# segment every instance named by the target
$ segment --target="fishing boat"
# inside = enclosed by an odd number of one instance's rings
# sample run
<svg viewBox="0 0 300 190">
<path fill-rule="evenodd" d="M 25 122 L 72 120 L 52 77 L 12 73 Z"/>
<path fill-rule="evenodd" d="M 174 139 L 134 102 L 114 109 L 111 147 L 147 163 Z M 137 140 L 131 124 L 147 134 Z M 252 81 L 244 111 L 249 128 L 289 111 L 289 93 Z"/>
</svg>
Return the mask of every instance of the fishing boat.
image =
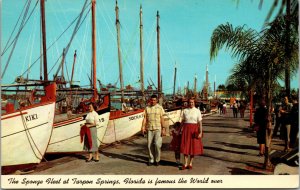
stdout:
<svg viewBox="0 0 300 190">
<path fill-rule="evenodd" d="M 5 113 L 1 115 L 1 153 L 2 157 L 1 161 L 2 171 L 4 173 L 28 167 L 40 163 L 43 158 L 51 136 L 54 116 L 55 104 L 55 83 L 45 86 L 45 96 L 42 96 L 40 102 L 15 109 L 13 104 L 8 102 L 4 108 L 1 111 Z"/>
<path fill-rule="evenodd" d="M 43 58 L 44 80 L 33 80 L 25 79 L 21 76 L 17 78 L 14 84 L 5 85 L 1 85 L 2 92 L 1 95 L 2 102 L 1 127 L 1 165 L 2 174 L 6 174 L 14 171 L 32 167 L 40 163 L 44 157 L 53 129 L 53 125 L 56 96 L 56 83 L 54 82 L 48 81 L 47 70 L 47 64 L 46 49 L 43 47 Z M 41 10 L 44 11 L 44 0 L 41 0 Z M 45 42 L 45 34 L 43 34 L 43 45 Z M 46 23 L 42 22 L 43 31 Z M 36 87 L 34 90 L 28 88 L 31 86 Z M 2 74 L 2 79 L 4 76 L 6 67 Z M 36 89 L 39 85 L 42 89 Z M 45 14 L 41 14 L 42 18 Z M 13 51 L 12 49 L 11 54 L 12 56 Z M 9 62 L 8 59 L 6 66 Z"/>
<path fill-rule="evenodd" d="M 85 124 L 85 118 L 88 113 L 87 109 L 85 112 L 72 114 L 71 117 L 68 113 L 58 114 L 55 115 L 55 121 L 53 125 L 53 133 L 46 152 L 47 154 L 54 153 L 71 153 L 80 152 L 84 151 L 83 147 L 83 143 L 81 143 L 80 137 L 80 133 L 81 125 Z M 99 116 L 100 126 L 97 126 L 97 137 L 99 145 L 102 141 L 107 128 L 110 114 L 110 110 L 109 95 L 106 95 L 102 98 L 104 102 L 99 105 L 97 110 L 95 110 Z M 86 108 L 90 100 L 84 103 Z"/>
<path fill-rule="evenodd" d="M 69 153 L 80 152 L 84 151 L 83 147 L 84 145 L 81 141 L 80 135 L 81 125 L 85 123 L 85 118 L 89 112 L 88 107 L 88 103 L 94 103 L 97 107 L 96 111 L 99 116 L 100 126 L 97 126 L 97 134 L 98 144 L 100 145 L 103 140 L 108 124 L 109 119 L 110 115 L 110 94 L 99 94 L 97 91 L 96 80 L 96 47 L 95 30 L 96 32 L 95 23 L 95 5 L 96 1 L 92 0 L 91 6 L 92 14 L 92 61 L 93 65 L 92 70 L 92 88 L 80 88 L 72 86 L 72 81 L 74 70 L 74 66 L 76 59 L 76 51 L 74 55 L 74 60 L 70 85 L 70 88 L 63 87 L 58 90 L 62 97 L 57 105 L 59 105 L 59 110 L 55 115 L 53 129 L 53 133 L 48 147 L 46 153 L 50 154 L 53 153 Z M 62 76 L 56 77 L 63 85 L 64 79 L 62 71 Z M 71 103 L 72 107 L 69 105 Z M 77 21 L 80 22 L 80 19 Z"/>
<path fill-rule="evenodd" d="M 108 144 L 123 140 L 131 137 L 141 131 L 142 122 L 144 117 L 144 110 L 142 109 L 137 109 L 139 110 L 131 111 L 126 113 L 120 110 L 112 111 L 110 115 L 110 120 L 109 120 L 107 129 L 104 137 L 102 143 Z"/>
</svg>

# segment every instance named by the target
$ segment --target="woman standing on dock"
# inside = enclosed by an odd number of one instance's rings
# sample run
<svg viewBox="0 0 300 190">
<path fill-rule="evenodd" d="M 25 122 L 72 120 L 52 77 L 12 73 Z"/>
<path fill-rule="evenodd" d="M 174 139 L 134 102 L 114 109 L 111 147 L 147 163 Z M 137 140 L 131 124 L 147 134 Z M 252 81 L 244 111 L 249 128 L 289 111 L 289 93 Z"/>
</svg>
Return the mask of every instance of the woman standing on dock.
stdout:
<svg viewBox="0 0 300 190">
<path fill-rule="evenodd" d="M 256 156 L 264 156 L 265 152 L 266 136 L 266 130 L 268 122 L 268 111 L 266 105 L 265 100 L 261 100 L 259 107 L 259 108 L 256 109 L 254 116 L 254 121 L 257 126 L 258 124 L 257 135 L 257 142 L 259 145 L 259 154 Z"/>
<path fill-rule="evenodd" d="M 183 114 L 183 128 L 181 141 L 180 152 L 185 155 L 184 156 L 184 165 L 182 166 L 182 170 L 187 169 L 192 169 L 192 164 L 194 156 L 203 154 L 202 135 L 203 134 L 202 127 L 202 116 L 200 110 L 195 107 L 195 102 L 194 98 L 190 98 L 189 101 L 189 108 L 184 109 Z M 188 156 L 190 156 L 190 160 L 188 165 Z"/>
<path fill-rule="evenodd" d="M 96 106 L 92 103 L 90 103 L 89 106 L 89 112 L 86 117 L 86 122 L 85 126 L 90 129 L 90 135 L 85 135 L 84 142 L 84 150 L 90 151 L 89 152 L 89 156 L 86 160 L 86 162 L 89 162 L 93 160 L 97 162 L 99 161 L 98 143 L 97 140 L 97 127 L 100 124 L 97 112 L 94 110 L 96 110 Z M 93 156 L 93 151 L 95 155 L 95 159 Z"/>
</svg>

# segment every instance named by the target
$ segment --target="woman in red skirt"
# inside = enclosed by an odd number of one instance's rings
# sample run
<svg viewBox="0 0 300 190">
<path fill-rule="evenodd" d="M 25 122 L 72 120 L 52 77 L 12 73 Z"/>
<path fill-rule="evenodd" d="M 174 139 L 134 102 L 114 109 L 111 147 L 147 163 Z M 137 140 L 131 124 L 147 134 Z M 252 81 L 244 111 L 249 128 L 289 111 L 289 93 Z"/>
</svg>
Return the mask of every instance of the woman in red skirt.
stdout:
<svg viewBox="0 0 300 190">
<path fill-rule="evenodd" d="M 182 166 L 182 170 L 187 169 L 192 169 L 192 165 L 194 156 L 203 154 L 203 147 L 201 137 L 202 139 L 202 116 L 200 110 L 195 107 L 195 102 L 194 98 L 190 98 L 189 101 L 189 108 L 184 109 L 183 112 L 182 123 L 183 121 L 183 127 L 181 140 L 180 153 L 184 154 L 184 165 Z M 190 156 L 190 160 L 188 165 L 188 156 Z"/>
</svg>

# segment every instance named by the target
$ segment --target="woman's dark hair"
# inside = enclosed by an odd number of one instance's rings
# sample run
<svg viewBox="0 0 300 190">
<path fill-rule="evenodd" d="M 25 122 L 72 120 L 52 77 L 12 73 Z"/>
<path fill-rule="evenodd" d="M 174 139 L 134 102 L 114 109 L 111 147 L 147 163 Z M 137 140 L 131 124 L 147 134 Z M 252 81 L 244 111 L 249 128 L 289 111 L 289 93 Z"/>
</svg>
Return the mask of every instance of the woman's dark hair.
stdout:
<svg viewBox="0 0 300 190">
<path fill-rule="evenodd" d="M 92 105 L 95 111 L 96 111 L 97 107 L 96 103 L 91 102 L 87 105 Z"/>
</svg>

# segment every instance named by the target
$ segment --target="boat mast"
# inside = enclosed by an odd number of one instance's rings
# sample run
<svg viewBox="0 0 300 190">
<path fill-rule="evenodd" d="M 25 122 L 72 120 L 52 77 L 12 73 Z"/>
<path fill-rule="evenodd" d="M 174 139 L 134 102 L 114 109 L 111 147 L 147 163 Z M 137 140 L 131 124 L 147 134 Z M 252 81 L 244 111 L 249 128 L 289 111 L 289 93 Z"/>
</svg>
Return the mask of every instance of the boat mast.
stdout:
<svg viewBox="0 0 300 190">
<path fill-rule="evenodd" d="M 76 61 L 77 53 L 77 51 L 75 50 L 73 63 L 72 68 L 72 73 L 71 77 L 70 86 L 72 89 L 73 81 L 74 69 Z"/>
<path fill-rule="evenodd" d="M 159 18 L 159 11 L 157 11 L 157 16 L 156 14 L 157 18 L 157 51 L 158 67 L 158 75 L 157 73 L 158 80 L 157 85 L 158 83 L 158 96 L 160 99 L 161 95 L 161 80 L 160 76 L 161 78 L 160 69 L 160 33 Z"/>
<path fill-rule="evenodd" d="M 92 77 L 93 89 L 94 91 L 93 96 L 94 100 L 98 98 L 97 95 L 96 77 L 96 25 L 95 8 L 96 0 L 92 0 L 92 61 L 93 67 L 92 72 L 93 70 Z"/>
<path fill-rule="evenodd" d="M 187 81 L 187 85 L 186 96 L 189 95 L 189 81 Z"/>
<path fill-rule="evenodd" d="M 64 82 L 64 69 L 65 55 L 65 49 L 64 47 L 63 51 L 61 64 L 62 66 L 62 72 L 61 76 L 63 81 L 61 82 Z"/>
<path fill-rule="evenodd" d="M 143 53 L 143 32 L 142 15 L 142 5 L 140 5 L 140 78 L 141 88 L 140 86 L 142 95 L 144 98 L 144 70 Z"/>
<path fill-rule="evenodd" d="M 175 98 L 175 90 L 176 82 L 176 78 L 177 70 L 176 63 L 175 61 L 175 66 L 174 79 L 173 93 L 173 97 Z"/>
<path fill-rule="evenodd" d="M 120 41 L 120 25 L 119 16 L 119 12 L 118 12 L 119 10 L 118 5 L 116 0 L 116 5 L 115 9 L 116 15 L 116 21 L 117 37 L 118 54 L 119 66 L 119 73 L 121 93 L 121 103 L 125 102 L 124 101 L 124 84 L 123 79 L 122 62 L 121 56 Z"/>
<path fill-rule="evenodd" d="M 42 33 L 43 49 L 43 64 L 44 62 L 43 66 L 44 68 L 43 67 L 44 73 L 44 81 L 48 81 L 47 62 L 47 56 L 46 39 L 46 32 L 45 15 L 45 3 L 44 1 L 46 0 L 41 0 L 40 3 L 41 16 L 42 20 L 41 18 L 42 29 Z"/>
<path fill-rule="evenodd" d="M 205 88 L 205 92 L 204 96 L 205 94 L 204 99 L 207 100 L 208 100 L 209 86 L 208 73 L 209 75 L 208 70 L 208 65 L 206 65 L 206 77 Z"/>
<path fill-rule="evenodd" d="M 197 92 L 196 87 L 197 89 L 197 75 L 195 75 L 194 80 L 194 95 L 195 99 L 197 96 Z"/>
<path fill-rule="evenodd" d="M 160 84 L 161 89 L 160 92 L 162 92 L 163 86 L 163 81 L 162 83 L 163 79 L 161 74 L 161 84 L 160 82 L 161 86 Z"/>
</svg>

